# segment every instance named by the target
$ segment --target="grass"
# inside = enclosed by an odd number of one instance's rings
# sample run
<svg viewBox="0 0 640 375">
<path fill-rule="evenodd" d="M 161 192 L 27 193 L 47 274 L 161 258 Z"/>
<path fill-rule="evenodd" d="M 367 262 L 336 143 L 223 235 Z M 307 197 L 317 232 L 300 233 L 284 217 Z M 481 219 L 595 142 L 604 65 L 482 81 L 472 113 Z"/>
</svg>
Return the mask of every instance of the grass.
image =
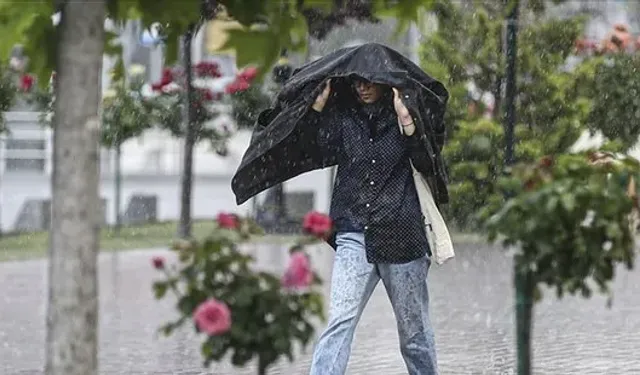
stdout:
<svg viewBox="0 0 640 375">
<path fill-rule="evenodd" d="M 118 234 L 111 228 L 103 229 L 100 234 L 100 251 L 109 251 L 143 249 L 169 246 L 176 238 L 177 222 L 164 222 L 145 225 L 123 227 Z M 49 232 L 34 232 L 21 234 L 10 234 L 0 237 L 0 261 L 23 260 L 41 258 L 45 257 L 48 247 Z M 204 238 L 213 228 L 213 221 L 194 221 L 192 230 L 194 238 Z M 268 236 L 262 241 L 273 242 L 286 242 L 287 238 L 282 236 Z"/>
<path fill-rule="evenodd" d="M 153 224 L 123 227 L 118 234 L 111 228 L 103 229 L 100 234 L 100 251 L 114 251 L 153 248 L 169 246 L 176 238 L 177 222 L 163 222 Z M 21 234 L 8 234 L 0 237 L 0 262 L 6 261 L 35 259 L 46 257 L 49 236 L 48 232 L 34 232 Z M 457 233 L 452 233 L 452 238 L 455 244 L 476 243 L 481 243 L 485 241 L 480 235 L 473 233 Z M 194 221 L 192 230 L 194 238 L 204 238 L 213 228 L 213 221 Z M 273 235 L 258 238 L 261 242 L 276 243 L 286 243 L 290 241 L 291 236 L 279 236 Z"/>
</svg>

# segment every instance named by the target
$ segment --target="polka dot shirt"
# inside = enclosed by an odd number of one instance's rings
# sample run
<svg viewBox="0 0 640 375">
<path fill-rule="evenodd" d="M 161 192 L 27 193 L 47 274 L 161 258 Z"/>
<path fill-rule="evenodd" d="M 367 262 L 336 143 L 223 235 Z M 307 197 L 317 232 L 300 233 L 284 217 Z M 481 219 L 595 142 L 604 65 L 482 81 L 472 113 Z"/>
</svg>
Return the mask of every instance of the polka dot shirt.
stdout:
<svg viewBox="0 0 640 375">
<path fill-rule="evenodd" d="M 414 183 L 410 161 L 410 148 L 414 138 L 400 134 L 396 115 L 391 100 L 387 97 L 374 104 L 327 108 L 321 113 L 311 110 L 307 116 L 308 126 L 319 126 L 318 141 L 324 152 L 338 155 L 338 168 L 332 196 L 330 215 L 334 221 L 336 232 L 364 232 L 367 256 L 369 263 L 406 263 L 420 258 L 430 253 L 426 234 L 424 221 Z"/>
</svg>

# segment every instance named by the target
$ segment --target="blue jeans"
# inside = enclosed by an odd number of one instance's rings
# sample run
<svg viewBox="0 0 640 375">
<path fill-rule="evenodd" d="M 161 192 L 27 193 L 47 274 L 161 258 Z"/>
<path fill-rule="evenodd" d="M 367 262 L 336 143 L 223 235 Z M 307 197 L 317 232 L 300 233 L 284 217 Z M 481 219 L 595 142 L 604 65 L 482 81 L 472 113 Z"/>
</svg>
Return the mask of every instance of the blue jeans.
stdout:
<svg viewBox="0 0 640 375">
<path fill-rule="evenodd" d="M 382 280 L 391 303 L 396 319 L 400 342 L 400 347 L 409 375 L 438 375 L 434 335 L 428 312 L 429 299 L 426 279 L 431 260 L 427 257 L 403 264 L 371 264 L 366 261 L 364 233 L 339 233 L 336 240 L 337 248 L 333 269 L 330 300 L 329 323 L 316 344 L 310 374 L 315 375 L 343 375 L 346 371 L 355 329 L 363 310 L 378 282 Z"/>
</svg>

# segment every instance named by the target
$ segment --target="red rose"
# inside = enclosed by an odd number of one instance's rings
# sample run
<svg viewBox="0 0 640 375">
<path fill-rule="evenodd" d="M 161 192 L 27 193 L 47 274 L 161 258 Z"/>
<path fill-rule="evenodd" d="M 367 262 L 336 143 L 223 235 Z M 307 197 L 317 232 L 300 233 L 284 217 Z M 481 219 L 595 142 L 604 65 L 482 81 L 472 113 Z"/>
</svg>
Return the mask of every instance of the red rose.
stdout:
<svg viewBox="0 0 640 375">
<path fill-rule="evenodd" d="M 168 68 L 165 68 L 162 73 L 162 77 L 160 83 L 160 87 L 167 85 L 172 82 L 174 81 L 174 75 L 172 70 Z"/>
<path fill-rule="evenodd" d="M 23 92 L 27 92 L 31 90 L 35 81 L 34 77 L 32 75 L 26 74 L 21 76 L 20 83 L 20 88 Z"/>
<path fill-rule="evenodd" d="M 155 268 L 161 270 L 165 268 L 165 259 L 162 257 L 160 256 L 156 256 L 152 258 L 152 263 L 154 267 Z"/>
<path fill-rule="evenodd" d="M 212 101 L 215 99 L 215 95 L 211 90 L 207 89 L 198 89 L 199 92 L 204 101 Z"/>
<path fill-rule="evenodd" d="M 217 78 L 221 77 L 221 73 L 220 73 L 218 64 L 214 62 L 200 62 L 193 67 L 197 75 L 203 77 L 208 77 Z"/>
<path fill-rule="evenodd" d="M 239 220 L 237 216 L 238 215 L 226 213 L 219 213 L 217 217 L 217 222 L 220 228 L 229 229 L 237 229 L 239 226 Z"/>
<path fill-rule="evenodd" d="M 552 166 L 554 161 L 552 157 L 550 156 L 544 156 L 539 162 L 539 166 L 547 168 Z"/>
<path fill-rule="evenodd" d="M 523 187 L 525 191 L 530 191 L 534 190 L 537 186 L 537 182 L 532 178 L 531 178 L 527 180 L 526 180 Z"/>
<path fill-rule="evenodd" d="M 316 237 L 324 239 L 328 238 L 332 228 L 333 223 L 330 217 L 324 214 L 317 212 L 309 212 L 304 216 L 303 223 L 303 231 Z"/>
</svg>

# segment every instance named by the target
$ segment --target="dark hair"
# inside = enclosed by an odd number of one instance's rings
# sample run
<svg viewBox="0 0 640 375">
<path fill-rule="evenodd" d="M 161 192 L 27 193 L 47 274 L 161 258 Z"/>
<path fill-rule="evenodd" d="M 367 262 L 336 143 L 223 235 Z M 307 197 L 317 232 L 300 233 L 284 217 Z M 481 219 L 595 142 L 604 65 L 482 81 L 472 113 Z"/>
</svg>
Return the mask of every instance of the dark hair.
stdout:
<svg viewBox="0 0 640 375">
<path fill-rule="evenodd" d="M 332 90 L 332 94 L 327 105 L 335 105 L 336 107 L 343 108 L 360 105 L 359 97 L 355 88 L 355 82 L 360 81 L 371 82 L 361 77 L 356 75 L 351 75 L 349 76 L 333 78 L 331 82 Z M 391 103 L 393 97 L 391 88 L 386 85 L 380 84 L 383 88 L 383 94 L 380 100 Z"/>
</svg>

